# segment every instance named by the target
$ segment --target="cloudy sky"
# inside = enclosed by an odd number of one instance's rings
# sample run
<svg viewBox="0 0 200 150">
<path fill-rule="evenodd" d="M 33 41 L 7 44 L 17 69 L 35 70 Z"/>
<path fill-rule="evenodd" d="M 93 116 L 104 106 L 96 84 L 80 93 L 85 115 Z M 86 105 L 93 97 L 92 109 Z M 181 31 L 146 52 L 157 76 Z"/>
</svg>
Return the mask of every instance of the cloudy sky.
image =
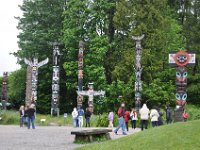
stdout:
<svg viewBox="0 0 200 150">
<path fill-rule="evenodd" d="M 3 72 L 6 71 L 10 72 L 16 70 L 20 68 L 20 66 L 16 64 L 17 60 L 14 56 L 10 55 L 9 53 L 15 52 L 19 49 L 17 43 L 18 39 L 17 38 L 17 34 L 18 36 L 19 32 L 16 27 L 18 23 L 18 21 L 13 17 L 16 16 L 21 16 L 22 14 L 18 6 L 18 5 L 22 4 L 22 0 L 0 0 L 0 76 L 2 76 Z"/>
</svg>

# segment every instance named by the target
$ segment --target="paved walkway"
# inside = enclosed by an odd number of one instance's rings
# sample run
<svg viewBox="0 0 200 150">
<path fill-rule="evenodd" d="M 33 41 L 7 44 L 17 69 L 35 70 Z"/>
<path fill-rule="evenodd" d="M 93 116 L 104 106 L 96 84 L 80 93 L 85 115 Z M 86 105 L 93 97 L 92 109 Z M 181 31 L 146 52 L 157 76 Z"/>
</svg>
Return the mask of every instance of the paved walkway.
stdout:
<svg viewBox="0 0 200 150">
<path fill-rule="evenodd" d="M 17 126 L 5 126 L 1 125 L 0 128 L 0 150 L 73 150 L 74 148 L 84 146 L 82 145 L 73 143 L 74 137 L 74 136 L 70 134 L 72 130 L 80 130 L 80 128 L 75 129 L 71 127 L 42 127 L 36 126 L 38 127 L 34 130 L 29 130 L 26 128 L 20 128 Z M 121 135 L 119 130 L 119 135 L 115 135 L 114 133 L 111 133 L 111 138 L 114 139 L 122 137 L 124 137 L 125 136 Z M 132 134 L 140 131 L 139 129 L 133 130 L 131 128 L 128 134 Z"/>
</svg>

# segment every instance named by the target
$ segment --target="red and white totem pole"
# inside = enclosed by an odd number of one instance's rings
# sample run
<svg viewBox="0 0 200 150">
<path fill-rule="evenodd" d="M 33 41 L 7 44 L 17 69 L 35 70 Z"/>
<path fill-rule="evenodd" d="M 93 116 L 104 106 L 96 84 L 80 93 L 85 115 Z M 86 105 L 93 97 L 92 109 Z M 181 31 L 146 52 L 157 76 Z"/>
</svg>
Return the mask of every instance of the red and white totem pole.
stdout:
<svg viewBox="0 0 200 150">
<path fill-rule="evenodd" d="M 83 58 L 84 46 L 84 42 L 82 41 L 80 41 L 79 44 L 78 60 L 78 90 L 77 92 L 78 96 L 77 97 L 77 107 L 82 107 L 83 97 L 82 95 L 78 94 L 78 93 L 79 91 L 80 93 L 83 89 Z"/>
<path fill-rule="evenodd" d="M 190 66 L 194 66 L 195 64 L 195 57 L 196 57 L 195 53 L 189 53 L 185 51 L 181 50 L 179 52 L 173 53 L 173 52 L 169 54 L 169 64 L 176 67 L 176 103 L 178 107 L 177 108 L 175 112 L 175 121 L 183 121 L 183 117 L 182 116 L 186 102 L 187 98 L 187 93 L 186 89 L 187 85 L 187 75 L 188 75 L 187 71 L 187 67 Z"/>
</svg>

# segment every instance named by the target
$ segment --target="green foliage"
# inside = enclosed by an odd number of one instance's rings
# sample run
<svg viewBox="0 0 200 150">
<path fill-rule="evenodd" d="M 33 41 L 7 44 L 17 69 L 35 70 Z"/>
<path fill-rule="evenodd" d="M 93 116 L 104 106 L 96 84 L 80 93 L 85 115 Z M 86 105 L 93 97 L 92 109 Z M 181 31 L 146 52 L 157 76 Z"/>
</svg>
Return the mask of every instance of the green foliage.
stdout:
<svg viewBox="0 0 200 150">
<path fill-rule="evenodd" d="M 26 81 L 26 69 L 22 68 L 22 69 L 15 71 L 10 74 L 8 78 L 8 92 L 9 102 L 10 102 L 14 104 L 16 108 L 19 108 L 19 105 L 23 104 L 25 99 L 25 95 Z"/>
</svg>

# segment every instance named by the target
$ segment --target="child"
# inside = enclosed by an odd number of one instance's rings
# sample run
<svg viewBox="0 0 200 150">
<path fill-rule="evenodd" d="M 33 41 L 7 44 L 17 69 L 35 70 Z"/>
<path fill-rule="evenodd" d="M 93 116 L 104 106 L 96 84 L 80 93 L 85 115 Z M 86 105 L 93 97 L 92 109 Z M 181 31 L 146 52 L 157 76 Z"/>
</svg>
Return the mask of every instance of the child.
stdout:
<svg viewBox="0 0 200 150">
<path fill-rule="evenodd" d="M 135 109 L 132 109 L 130 116 L 131 118 L 132 128 L 135 129 L 136 129 L 136 123 L 138 119 L 137 117 L 137 113 Z"/>
<path fill-rule="evenodd" d="M 112 128 L 113 128 L 113 127 L 114 113 L 111 111 L 109 111 L 108 118 L 109 122 L 109 126 L 107 127 Z"/>
</svg>

